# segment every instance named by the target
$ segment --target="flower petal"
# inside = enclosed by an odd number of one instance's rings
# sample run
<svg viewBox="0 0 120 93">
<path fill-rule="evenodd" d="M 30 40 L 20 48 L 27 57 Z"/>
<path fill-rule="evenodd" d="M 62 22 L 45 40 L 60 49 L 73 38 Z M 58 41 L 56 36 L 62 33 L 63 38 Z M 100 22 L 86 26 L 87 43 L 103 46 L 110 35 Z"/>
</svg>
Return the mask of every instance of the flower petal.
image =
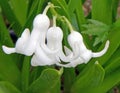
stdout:
<svg viewBox="0 0 120 93">
<path fill-rule="evenodd" d="M 93 53 L 92 52 L 92 57 L 99 57 L 105 54 L 109 47 L 109 45 L 110 41 L 108 39 L 103 50 L 99 52 Z"/>
<path fill-rule="evenodd" d="M 56 54 L 59 50 L 59 48 L 55 50 L 49 49 L 46 44 L 41 44 L 41 47 L 45 53 L 50 54 Z"/>
<path fill-rule="evenodd" d="M 16 52 L 15 48 L 10 48 L 3 45 L 2 47 L 3 51 L 7 54 L 15 53 Z"/>
</svg>

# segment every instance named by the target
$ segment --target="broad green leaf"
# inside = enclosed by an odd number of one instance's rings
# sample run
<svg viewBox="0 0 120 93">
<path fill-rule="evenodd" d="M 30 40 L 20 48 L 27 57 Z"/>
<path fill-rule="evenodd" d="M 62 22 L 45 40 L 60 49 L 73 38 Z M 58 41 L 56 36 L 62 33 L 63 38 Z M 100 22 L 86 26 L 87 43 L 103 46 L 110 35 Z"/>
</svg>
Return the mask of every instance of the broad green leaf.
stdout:
<svg viewBox="0 0 120 93">
<path fill-rule="evenodd" d="M 114 71 L 109 75 L 107 75 L 103 81 L 103 82 L 100 87 L 99 87 L 93 90 L 97 91 L 97 93 L 107 93 L 107 91 L 108 91 L 116 85 L 119 84 L 120 80 L 120 73 L 119 75 L 120 69 L 116 69 L 118 70 Z"/>
<path fill-rule="evenodd" d="M 102 84 L 105 73 L 105 71 L 104 70 L 98 62 L 96 62 L 91 66 L 90 64 L 87 68 L 87 71 L 86 69 L 82 75 L 81 76 L 81 72 L 79 75 L 73 85 L 71 91 L 71 93 L 93 93 L 98 92 L 93 90 L 98 87 Z"/>
<path fill-rule="evenodd" d="M 50 69 L 45 69 L 41 74 L 39 78 L 32 83 L 28 89 L 28 93 L 60 93 L 60 82 L 59 84 L 60 80 L 60 77 L 62 73 L 62 70 L 58 71 L 54 69 L 52 69 L 48 68 Z"/>
<path fill-rule="evenodd" d="M 81 26 L 86 22 L 83 10 L 82 5 L 82 1 L 80 0 L 70 0 L 68 4 L 69 14 L 70 16 L 71 14 L 71 19 L 76 20 L 74 19 L 73 18 L 72 14 L 75 14 L 75 16 L 77 23 L 76 25 L 78 25 L 78 27 L 81 31 L 82 27 Z M 74 22 L 74 21 L 73 20 L 73 22 Z"/>
<path fill-rule="evenodd" d="M 112 1 L 114 0 L 92 0 L 92 19 L 97 20 L 109 25 L 110 24 L 112 23 Z"/>
<path fill-rule="evenodd" d="M 2 81 L 0 81 L 0 93 L 23 93 L 19 91 L 15 86 L 8 82 Z"/>
<path fill-rule="evenodd" d="M 105 67 L 105 71 L 107 75 L 110 74 L 120 67 L 120 57 L 117 58 L 109 62 L 111 64 L 109 64 Z"/>
<path fill-rule="evenodd" d="M 20 87 L 20 72 L 15 62 L 14 61 L 15 57 L 14 59 L 12 59 L 13 57 L 4 53 L 1 48 L 1 43 L 0 46 L 0 75 L 2 80 L 9 81 L 10 82 L 17 87 Z"/>
<path fill-rule="evenodd" d="M 32 67 L 32 70 L 30 74 L 30 84 L 34 81 L 41 75 L 42 71 L 48 68 L 47 66 L 40 66 L 36 67 Z"/>
<path fill-rule="evenodd" d="M 6 27 L 2 17 L 0 14 L 0 72 L 1 80 L 5 80 L 10 82 L 14 84 L 15 86 L 19 87 L 20 85 L 20 72 L 17 67 L 16 63 L 17 59 L 16 61 L 17 57 L 16 59 L 17 56 L 12 55 L 8 55 L 4 53 L 2 49 L 2 45 L 5 44 L 3 45 L 13 46 L 13 44 L 9 34 L 9 32 Z"/>
<path fill-rule="evenodd" d="M 19 21 L 21 25 L 22 23 L 22 26 L 25 24 L 27 12 L 28 0 L 9 0 L 9 3 L 12 8 L 12 10 L 16 16 L 16 17 Z"/>
<path fill-rule="evenodd" d="M 118 48 L 110 58 L 105 64 L 104 67 L 107 75 L 108 74 L 109 74 L 113 71 L 114 71 L 119 68 L 120 64 L 120 48 Z"/>
<path fill-rule="evenodd" d="M 5 15 L 5 16 L 11 24 L 13 29 L 14 29 L 16 34 L 19 36 L 19 33 L 21 32 L 19 32 L 22 28 L 22 26 L 15 15 L 11 7 L 10 8 L 10 3 L 9 5 L 8 0 L 0 0 L 0 6 L 2 7 L 2 11 Z"/>
</svg>

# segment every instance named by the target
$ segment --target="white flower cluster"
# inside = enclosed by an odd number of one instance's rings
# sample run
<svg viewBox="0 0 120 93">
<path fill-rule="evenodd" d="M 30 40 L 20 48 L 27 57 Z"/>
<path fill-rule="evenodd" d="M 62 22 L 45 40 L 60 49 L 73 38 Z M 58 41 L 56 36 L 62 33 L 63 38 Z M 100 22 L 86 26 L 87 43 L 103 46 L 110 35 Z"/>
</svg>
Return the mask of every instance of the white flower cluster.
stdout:
<svg viewBox="0 0 120 93">
<path fill-rule="evenodd" d="M 53 24 L 55 24 L 51 27 L 49 27 L 50 25 L 50 21 L 47 15 L 46 16 L 46 12 L 50 6 L 51 5 L 48 5 L 42 14 L 38 14 L 34 19 L 33 24 L 33 28 L 30 34 L 29 28 L 28 30 L 27 27 L 23 32 L 21 36 L 17 41 L 15 47 L 16 48 L 12 48 L 2 45 L 3 50 L 6 54 L 17 53 L 23 54 L 27 56 L 32 56 L 31 63 L 32 66 L 38 66 L 51 65 L 55 64 L 59 66 L 68 67 L 74 67 L 78 65 L 79 64 L 86 63 L 93 57 L 99 57 L 106 53 L 107 50 L 109 46 L 109 41 L 106 42 L 105 47 L 103 50 L 97 53 L 93 53 L 92 51 L 87 49 L 83 41 L 83 37 L 82 36 L 79 32 L 75 31 L 72 28 L 70 32 L 71 32 L 68 36 L 68 42 L 71 48 L 71 50 L 65 46 L 64 45 L 65 54 L 63 51 L 63 47 L 62 43 L 63 37 L 63 32 L 61 28 L 56 26 L 56 17 L 53 17 Z M 62 64 L 61 61 L 66 62 L 66 64 Z M 46 43 L 45 44 L 45 39 L 48 42 Z M 67 21 L 68 23 L 68 20 Z"/>
</svg>

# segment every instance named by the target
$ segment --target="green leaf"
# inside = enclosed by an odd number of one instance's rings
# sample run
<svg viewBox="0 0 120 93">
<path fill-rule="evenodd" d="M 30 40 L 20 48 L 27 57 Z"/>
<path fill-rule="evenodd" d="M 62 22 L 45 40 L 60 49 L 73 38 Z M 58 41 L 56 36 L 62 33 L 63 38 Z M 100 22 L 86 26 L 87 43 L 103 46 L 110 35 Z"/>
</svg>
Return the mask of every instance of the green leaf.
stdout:
<svg viewBox="0 0 120 93">
<path fill-rule="evenodd" d="M 117 11 L 118 11 L 119 2 L 120 0 L 113 0 L 112 6 L 113 14 L 113 21 L 115 21 L 118 16 L 116 15 L 118 15 Z"/>
<path fill-rule="evenodd" d="M 21 93 L 17 88 L 10 83 L 9 82 L 1 81 L 0 82 L 0 93 Z"/>
<path fill-rule="evenodd" d="M 56 69 L 52 69 L 48 68 L 50 69 L 45 69 L 37 80 L 34 81 L 30 86 L 28 90 L 28 93 L 60 93 L 60 77 L 63 71 L 62 72 L 62 68 L 60 71 L 54 70 Z"/>
<path fill-rule="evenodd" d="M 115 59 L 114 60 L 109 62 L 111 64 L 109 64 L 105 67 L 105 71 L 107 75 L 110 74 L 120 67 L 120 57 L 119 57 Z"/>
<path fill-rule="evenodd" d="M 63 76 L 64 88 L 64 92 L 66 93 L 70 93 L 70 90 L 73 83 L 76 77 L 75 70 L 74 68 L 65 68 L 64 71 Z"/>
<path fill-rule="evenodd" d="M 70 16 L 68 11 L 68 7 L 65 1 L 63 0 L 51 0 L 53 4 L 60 7 L 61 8 L 58 8 L 56 9 L 58 14 L 66 16 L 70 21 Z"/>
<path fill-rule="evenodd" d="M 111 74 L 107 75 L 103 81 L 103 82 L 100 87 L 99 87 L 94 90 L 98 92 L 96 93 L 106 93 L 117 84 L 119 84 L 120 80 L 120 73 L 119 75 L 120 69 L 116 69 L 118 70 L 112 72 Z"/>
<path fill-rule="evenodd" d="M 26 93 L 27 90 L 29 85 L 29 81 L 30 69 L 30 61 L 31 57 L 29 57 L 25 56 L 24 59 L 22 69 L 22 83 L 21 81 L 22 88 L 22 92 Z"/>
<path fill-rule="evenodd" d="M 74 19 L 73 18 L 73 15 L 71 14 L 74 14 L 77 22 L 77 24 L 72 24 L 74 25 L 78 25 L 79 30 L 83 29 L 82 28 L 82 26 L 81 28 L 82 24 L 86 23 L 86 22 L 83 10 L 82 5 L 82 1 L 80 0 L 69 0 L 68 7 L 69 15 L 71 15 L 71 20 L 72 18 L 74 20 L 72 23 L 76 20 Z"/>
<path fill-rule="evenodd" d="M 108 33 L 108 32 L 110 28 L 109 26 L 101 22 L 94 20 L 89 19 L 88 22 L 89 23 L 82 26 L 87 30 L 83 31 L 82 32 L 82 33 L 90 35 L 92 35 L 96 36 L 93 46 L 95 46 L 101 42 L 103 42 L 107 39 Z"/>
<path fill-rule="evenodd" d="M 98 92 L 93 90 L 98 87 L 102 84 L 105 73 L 105 71 L 104 70 L 98 62 L 96 62 L 91 66 L 92 65 L 87 66 L 87 70 L 83 71 L 85 73 L 82 74 L 80 73 L 73 85 L 71 91 L 71 93 L 94 93 Z"/>
<path fill-rule="evenodd" d="M 22 26 L 25 24 L 27 12 L 28 0 L 9 0 L 9 3 L 12 8 L 12 10 L 14 13 L 16 17 L 19 21 Z"/>
<path fill-rule="evenodd" d="M 6 45 L 13 46 L 13 43 L 10 36 L 9 31 L 8 31 L 4 22 L 1 14 L 0 15 L 0 43 Z"/>
<path fill-rule="evenodd" d="M 111 31 L 108 36 L 108 40 L 110 41 L 110 45 L 108 50 L 106 54 L 103 54 L 105 55 L 99 58 L 96 59 L 103 65 L 105 65 L 106 62 L 110 59 L 112 55 L 116 50 L 116 48 L 117 50 L 120 44 L 120 39 L 119 41 L 120 33 L 120 27 L 119 23 L 120 25 L 120 20 L 116 21 L 113 25 L 111 29 Z"/>
<path fill-rule="evenodd" d="M 2 9 L 2 12 L 4 12 L 5 16 L 11 24 L 13 28 L 14 29 L 16 34 L 19 36 L 19 32 L 22 28 L 22 23 L 21 25 L 17 18 L 12 9 L 8 1 L 9 0 L 0 0 L 0 5 Z"/>
<path fill-rule="evenodd" d="M 0 46 L 0 72 L 1 80 L 9 81 L 10 82 L 16 86 L 16 87 L 20 87 L 20 72 L 15 62 L 13 61 L 17 61 L 14 59 L 16 58 L 12 59 L 14 57 L 12 55 L 8 55 L 3 52 L 1 48 L 1 43 Z"/>
<path fill-rule="evenodd" d="M 112 1 L 114 0 L 92 0 L 92 19 L 97 20 L 109 25 L 110 24 L 112 23 Z"/>
</svg>

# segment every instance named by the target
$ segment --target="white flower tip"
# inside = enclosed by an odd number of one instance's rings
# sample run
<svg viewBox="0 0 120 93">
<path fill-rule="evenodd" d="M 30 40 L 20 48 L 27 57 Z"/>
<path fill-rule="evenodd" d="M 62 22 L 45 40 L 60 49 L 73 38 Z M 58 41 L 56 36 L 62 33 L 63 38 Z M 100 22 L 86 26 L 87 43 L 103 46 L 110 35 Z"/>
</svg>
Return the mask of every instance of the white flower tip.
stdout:
<svg viewBox="0 0 120 93">
<path fill-rule="evenodd" d="M 68 55 L 72 53 L 72 51 L 68 48 L 65 46 L 64 45 L 64 50 L 66 55 Z"/>
<path fill-rule="evenodd" d="M 23 38 L 28 38 L 26 37 L 30 36 L 30 32 L 28 28 L 26 28 L 23 32 L 21 36 Z"/>
<path fill-rule="evenodd" d="M 107 40 L 105 46 L 106 47 L 108 48 L 110 43 L 110 42 L 111 41 Z"/>
<path fill-rule="evenodd" d="M 102 51 L 95 53 L 91 53 L 93 54 L 92 57 L 99 57 L 105 54 L 107 51 L 109 47 L 110 42 L 111 41 L 107 40 L 104 48 Z"/>
<path fill-rule="evenodd" d="M 7 54 L 15 53 L 15 51 L 16 53 L 15 48 L 10 48 L 3 45 L 2 47 L 3 51 Z"/>
<path fill-rule="evenodd" d="M 37 63 L 36 57 L 34 55 L 31 60 L 31 65 L 34 66 L 38 66 Z"/>
</svg>

